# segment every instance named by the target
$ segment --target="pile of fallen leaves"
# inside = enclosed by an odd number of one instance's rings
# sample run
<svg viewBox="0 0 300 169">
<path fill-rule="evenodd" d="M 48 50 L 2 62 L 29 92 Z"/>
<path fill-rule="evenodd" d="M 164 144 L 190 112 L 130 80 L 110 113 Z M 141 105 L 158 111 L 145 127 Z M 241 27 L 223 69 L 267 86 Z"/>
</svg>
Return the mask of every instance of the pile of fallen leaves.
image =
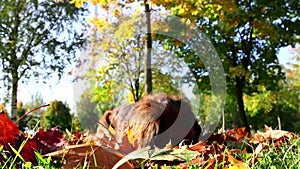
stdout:
<svg viewBox="0 0 300 169">
<path fill-rule="evenodd" d="M 63 133 L 58 130 L 58 128 L 54 128 L 46 130 L 43 130 L 41 127 L 33 136 L 25 132 L 21 133 L 15 123 L 8 119 L 5 112 L 0 112 L 0 145 L 2 150 L 0 156 L 0 160 L 1 164 L 7 163 L 5 164 L 9 167 L 9 163 L 13 161 L 13 157 L 18 156 L 18 158 L 15 162 L 16 166 L 21 165 L 22 162 L 29 162 L 36 163 L 37 161 L 35 154 L 36 151 L 42 154 L 46 154 L 57 150 L 67 143 Z"/>
<path fill-rule="evenodd" d="M 259 159 L 259 154 L 267 149 L 270 144 L 275 147 L 285 144 L 290 144 L 290 139 L 297 137 L 294 133 L 279 130 L 275 130 L 266 126 L 264 132 L 258 132 L 252 135 L 245 131 L 245 128 L 238 128 L 217 134 L 211 136 L 208 140 L 199 142 L 193 145 L 183 145 L 172 148 L 167 146 L 163 149 L 149 149 L 149 147 L 138 149 L 137 141 L 129 131 L 123 138 L 121 142 L 118 142 L 109 131 L 104 131 L 96 135 L 87 133 L 71 132 L 67 132 L 64 134 L 56 128 L 46 130 L 39 128 L 37 132 L 31 135 L 25 132 L 20 132 L 15 123 L 9 120 L 4 112 L 0 112 L 0 145 L 2 149 L 0 156 L 0 164 L 4 164 L 8 165 L 17 156 L 15 164 L 21 167 L 24 162 L 30 162 L 34 165 L 37 165 L 36 151 L 45 157 L 51 156 L 51 159 L 61 161 L 62 168 L 90 167 L 97 166 L 108 168 L 113 168 L 113 166 L 126 169 L 143 167 L 146 168 L 161 167 L 170 168 L 175 165 L 181 168 L 187 168 L 191 166 L 198 166 L 209 169 L 216 168 L 227 168 L 231 169 L 240 168 L 240 169 L 249 168 L 249 164 L 256 164 Z M 249 156 L 241 160 L 239 157 L 247 154 Z M 251 161 L 248 163 L 244 160 Z"/>
</svg>

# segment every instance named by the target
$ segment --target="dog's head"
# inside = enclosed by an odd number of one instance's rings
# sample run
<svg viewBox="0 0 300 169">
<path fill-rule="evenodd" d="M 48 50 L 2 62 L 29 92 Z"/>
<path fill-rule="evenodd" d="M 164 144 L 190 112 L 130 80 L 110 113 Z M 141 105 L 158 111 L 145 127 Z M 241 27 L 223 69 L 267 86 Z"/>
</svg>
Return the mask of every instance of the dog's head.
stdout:
<svg viewBox="0 0 300 169">
<path fill-rule="evenodd" d="M 122 137 L 124 133 L 128 132 L 129 128 L 132 130 L 134 137 L 140 140 L 139 142 L 140 148 L 149 145 L 154 145 L 159 147 L 163 147 L 171 140 L 172 145 L 175 146 L 183 140 L 188 144 L 197 142 L 201 132 L 201 128 L 198 123 L 195 116 L 188 103 L 181 98 L 164 94 L 156 94 L 154 95 L 148 95 L 144 97 L 136 103 L 132 105 L 125 105 L 117 107 L 115 109 L 105 112 L 100 121 L 107 128 L 110 126 L 115 129 L 117 138 Z"/>
</svg>

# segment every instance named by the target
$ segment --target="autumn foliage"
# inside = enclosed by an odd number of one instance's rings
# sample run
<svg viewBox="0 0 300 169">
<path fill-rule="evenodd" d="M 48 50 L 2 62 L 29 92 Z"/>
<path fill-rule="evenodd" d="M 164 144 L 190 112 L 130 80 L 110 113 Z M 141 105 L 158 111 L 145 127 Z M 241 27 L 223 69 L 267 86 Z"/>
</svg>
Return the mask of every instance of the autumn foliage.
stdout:
<svg viewBox="0 0 300 169">
<path fill-rule="evenodd" d="M 49 153 L 55 151 L 63 146 L 68 141 L 64 137 L 63 133 L 58 130 L 58 128 L 54 128 L 46 130 L 44 130 L 41 128 L 32 136 L 27 133 L 21 133 L 15 123 L 8 119 L 5 112 L 0 112 L 0 129 L 1 127 L 0 136 L 0 146 L 3 146 L 4 150 L 6 151 L 8 156 L 14 156 L 16 155 L 13 149 L 20 151 L 20 153 L 23 159 L 18 159 L 26 162 L 30 161 L 34 163 L 36 162 L 35 151 L 40 152 L 38 153 L 44 154 Z M 2 163 L 8 159 L 1 154 L 0 157 Z M 22 143 L 25 143 L 24 147 L 21 147 Z"/>
<path fill-rule="evenodd" d="M 3 148 L 6 155 L 2 153 L 0 157 L 0 165 L 9 161 L 8 157 L 15 157 L 16 154 L 13 149 L 20 151 L 21 157 L 18 158 L 17 164 L 30 161 L 34 164 L 38 163 L 34 152 L 39 152 L 40 154 L 53 157 L 53 160 L 65 158 L 61 168 L 72 168 L 79 165 L 83 165 L 88 161 L 91 166 L 105 166 L 110 169 L 120 160 L 130 153 L 138 149 L 137 139 L 133 136 L 131 130 L 124 134 L 121 142 L 118 142 L 112 134 L 106 131 L 96 136 L 90 133 L 68 132 L 64 134 L 56 128 L 45 130 L 41 128 L 33 135 L 19 131 L 17 126 L 13 122 L 9 120 L 4 112 L 0 112 L 0 117 L 0 144 Z M 236 128 L 223 133 L 212 135 L 208 140 L 199 142 L 193 145 L 171 147 L 169 144 L 163 149 L 157 149 L 153 152 L 162 152 L 155 155 L 149 156 L 143 164 L 138 159 L 146 158 L 136 156 L 135 159 L 130 159 L 120 166 L 125 169 L 143 166 L 151 168 L 156 165 L 161 166 L 166 166 L 170 168 L 175 165 L 181 168 L 186 168 L 195 165 L 210 169 L 215 167 L 220 168 L 240 168 L 242 169 L 250 167 L 242 160 L 237 157 L 250 153 L 254 165 L 259 159 L 259 154 L 268 150 L 268 144 L 274 147 L 278 147 L 282 145 L 289 145 L 291 139 L 298 137 L 293 133 L 280 130 L 275 130 L 266 126 L 264 132 L 258 132 L 252 135 L 246 132 L 245 128 Z M 189 155 L 182 158 L 178 158 L 181 151 Z M 152 152 L 153 150 L 148 149 L 144 151 Z M 23 147 L 21 143 L 25 143 Z"/>
<path fill-rule="evenodd" d="M 6 113 L 2 111 L 0 114 L 0 128 L 1 126 L 0 135 L 0 146 L 5 146 L 7 147 L 9 143 L 13 145 L 15 144 L 16 140 L 15 141 L 15 136 L 19 134 L 21 132 L 18 129 L 18 127 L 14 125 L 14 123 L 7 118 Z"/>
</svg>

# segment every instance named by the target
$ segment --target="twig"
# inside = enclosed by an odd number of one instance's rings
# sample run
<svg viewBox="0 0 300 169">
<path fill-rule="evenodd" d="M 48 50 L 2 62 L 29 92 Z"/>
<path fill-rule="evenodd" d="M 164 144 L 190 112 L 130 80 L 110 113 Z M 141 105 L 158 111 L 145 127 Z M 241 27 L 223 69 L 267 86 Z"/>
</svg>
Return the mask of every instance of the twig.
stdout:
<svg viewBox="0 0 300 169">
<path fill-rule="evenodd" d="M 279 129 L 280 131 L 281 129 L 281 121 L 279 116 L 277 116 L 278 123 Z"/>
<path fill-rule="evenodd" d="M 23 115 L 15 121 L 15 125 L 16 124 L 25 117 L 29 114 L 32 113 L 32 112 L 44 107 L 47 107 L 51 104 L 45 104 L 47 105 L 42 105 L 31 110 Z"/>
</svg>

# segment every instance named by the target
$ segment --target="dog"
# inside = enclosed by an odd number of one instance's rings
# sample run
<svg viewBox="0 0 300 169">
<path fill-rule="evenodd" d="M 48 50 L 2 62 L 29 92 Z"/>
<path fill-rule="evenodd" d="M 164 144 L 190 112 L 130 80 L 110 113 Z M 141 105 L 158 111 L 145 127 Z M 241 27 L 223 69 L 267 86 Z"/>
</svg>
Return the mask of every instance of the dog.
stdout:
<svg viewBox="0 0 300 169">
<path fill-rule="evenodd" d="M 175 146 L 183 141 L 186 144 L 197 143 L 201 132 L 201 128 L 189 104 L 185 100 L 180 97 L 179 97 L 162 93 L 158 94 L 153 94 L 147 95 L 134 104 L 128 105 L 122 105 L 111 110 L 106 111 L 100 120 L 101 125 L 98 128 L 103 126 L 107 128 L 111 127 L 115 130 L 116 138 L 119 139 L 131 129 L 133 135 L 138 141 L 139 147 L 144 147 L 148 145 L 162 148 L 171 142 L 171 146 Z"/>
</svg>

